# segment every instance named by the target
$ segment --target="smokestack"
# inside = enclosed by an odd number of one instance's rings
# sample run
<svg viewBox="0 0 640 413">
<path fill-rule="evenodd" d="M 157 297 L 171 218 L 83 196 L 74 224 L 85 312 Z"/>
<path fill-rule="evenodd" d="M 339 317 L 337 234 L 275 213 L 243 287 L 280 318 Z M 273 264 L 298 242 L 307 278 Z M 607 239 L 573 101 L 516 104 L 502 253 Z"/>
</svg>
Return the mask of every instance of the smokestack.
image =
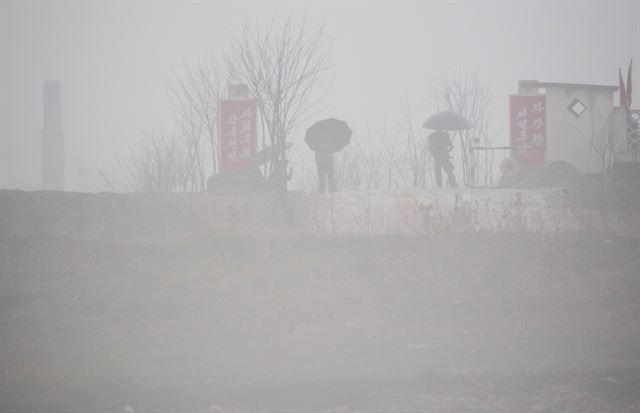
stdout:
<svg viewBox="0 0 640 413">
<path fill-rule="evenodd" d="M 42 151 L 42 189 L 63 191 L 65 186 L 64 149 L 64 143 L 61 116 L 60 89 L 60 83 L 57 81 L 46 81 L 44 85 L 43 120 L 42 143 L 41 147 Z"/>
</svg>

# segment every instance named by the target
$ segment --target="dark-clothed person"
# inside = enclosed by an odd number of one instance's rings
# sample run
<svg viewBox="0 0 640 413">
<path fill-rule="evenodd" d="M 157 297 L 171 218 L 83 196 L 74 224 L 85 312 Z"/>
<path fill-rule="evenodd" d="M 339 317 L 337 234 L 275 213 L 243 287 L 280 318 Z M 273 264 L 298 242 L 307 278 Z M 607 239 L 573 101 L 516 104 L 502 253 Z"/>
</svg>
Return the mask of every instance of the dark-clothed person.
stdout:
<svg viewBox="0 0 640 413">
<path fill-rule="evenodd" d="M 453 165 L 451 162 L 449 154 L 453 147 L 449 134 L 445 131 L 436 131 L 429 136 L 429 149 L 433 157 L 436 183 L 439 188 L 442 188 L 442 169 L 446 172 L 448 179 L 448 187 L 455 188 L 457 187 L 455 176 L 453 172 Z"/>
<path fill-rule="evenodd" d="M 328 151 L 316 151 L 315 155 L 318 173 L 319 189 L 320 193 L 325 193 L 328 185 L 329 192 L 335 192 L 334 172 L 334 168 L 333 153 Z"/>
</svg>

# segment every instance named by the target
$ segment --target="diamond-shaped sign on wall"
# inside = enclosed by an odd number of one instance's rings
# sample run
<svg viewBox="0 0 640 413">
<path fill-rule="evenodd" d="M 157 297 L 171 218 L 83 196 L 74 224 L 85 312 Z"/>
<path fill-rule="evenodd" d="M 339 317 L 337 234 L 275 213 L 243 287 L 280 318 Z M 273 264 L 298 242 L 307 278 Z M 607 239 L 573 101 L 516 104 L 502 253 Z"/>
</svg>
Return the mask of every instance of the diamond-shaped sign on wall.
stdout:
<svg viewBox="0 0 640 413">
<path fill-rule="evenodd" d="M 575 98 L 574 98 L 568 106 L 567 109 L 570 112 L 577 118 L 578 118 L 584 113 L 587 108 L 579 99 Z"/>
</svg>

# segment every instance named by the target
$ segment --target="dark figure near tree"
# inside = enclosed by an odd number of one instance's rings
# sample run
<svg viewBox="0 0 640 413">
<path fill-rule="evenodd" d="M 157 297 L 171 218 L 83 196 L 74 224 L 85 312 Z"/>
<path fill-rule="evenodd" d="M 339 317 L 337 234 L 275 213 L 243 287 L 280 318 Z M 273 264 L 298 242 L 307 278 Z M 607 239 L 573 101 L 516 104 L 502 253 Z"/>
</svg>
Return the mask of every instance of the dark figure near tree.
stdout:
<svg viewBox="0 0 640 413">
<path fill-rule="evenodd" d="M 325 193 L 328 187 L 329 192 L 335 192 L 334 167 L 333 153 L 329 151 L 324 151 L 320 150 L 315 152 L 315 155 L 318 173 L 319 191 L 321 193 Z"/>
<path fill-rule="evenodd" d="M 442 188 L 442 170 L 446 171 L 448 182 L 448 187 L 453 188 L 457 187 L 455 176 L 453 172 L 453 166 L 449 154 L 453 148 L 452 142 L 449 136 L 448 132 L 439 130 L 433 133 L 429 136 L 429 148 L 434 160 L 434 167 L 436 183 L 438 188 Z"/>
<path fill-rule="evenodd" d="M 332 193 L 336 191 L 334 172 L 334 163 L 333 154 L 339 152 L 350 143 L 352 131 L 346 122 L 335 118 L 329 118 L 317 122 L 307 129 L 305 136 L 305 141 L 311 150 L 315 152 L 316 163 L 318 172 L 319 193 L 324 193 L 328 190 Z"/>
</svg>

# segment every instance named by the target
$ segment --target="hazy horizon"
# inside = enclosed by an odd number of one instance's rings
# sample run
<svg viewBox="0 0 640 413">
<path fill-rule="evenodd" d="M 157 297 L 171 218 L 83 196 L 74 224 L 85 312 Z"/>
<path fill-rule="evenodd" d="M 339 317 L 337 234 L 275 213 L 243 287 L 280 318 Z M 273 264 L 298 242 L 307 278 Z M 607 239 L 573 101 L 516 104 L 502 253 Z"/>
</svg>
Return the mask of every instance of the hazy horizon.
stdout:
<svg viewBox="0 0 640 413">
<path fill-rule="evenodd" d="M 60 80 L 65 144 L 67 190 L 94 191 L 107 190 L 96 170 L 108 170 L 115 160 L 127 158 L 129 148 L 148 131 L 174 128 L 169 89 L 175 73 L 180 73 L 185 64 L 210 55 L 219 56 L 226 40 L 238 34 L 245 18 L 251 26 L 263 26 L 275 18 L 307 16 L 312 25 L 326 23 L 326 38 L 332 45 L 330 67 L 318 91 L 331 87 L 319 104 L 314 118 L 300 124 L 290 139 L 298 143 L 312 120 L 335 116 L 351 124 L 355 139 L 366 139 L 368 130 L 381 130 L 400 120 L 405 101 L 411 106 L 415 123 L 421 123 L 431 113 L 430 98 L 433 85 L 451 72 L 475 72 L 493 91 L 493 110 L 488 131 L 497 145 L 507 143 L 507 95 L 517 93 L 517 80 L 536 79 L 543 81 L 617 85 L 619 66 L 625 75 L 630 58 L 636 60 L 634 79 L 640 79 L 640 2 L 469 2 L 336 3 L 168 2 L 20 2 L 4 1 L 0 4 L 1 32 L 0 123 L 0 188 L 40 189 L 40 144 L 42 124 L 42 85 L 47 80 Z M 311 159 L 306 146 L 295 150 L 294 166 Z M 634 87 L 634 108 L 640 101 L 640 92 Z"/>
</svg>

